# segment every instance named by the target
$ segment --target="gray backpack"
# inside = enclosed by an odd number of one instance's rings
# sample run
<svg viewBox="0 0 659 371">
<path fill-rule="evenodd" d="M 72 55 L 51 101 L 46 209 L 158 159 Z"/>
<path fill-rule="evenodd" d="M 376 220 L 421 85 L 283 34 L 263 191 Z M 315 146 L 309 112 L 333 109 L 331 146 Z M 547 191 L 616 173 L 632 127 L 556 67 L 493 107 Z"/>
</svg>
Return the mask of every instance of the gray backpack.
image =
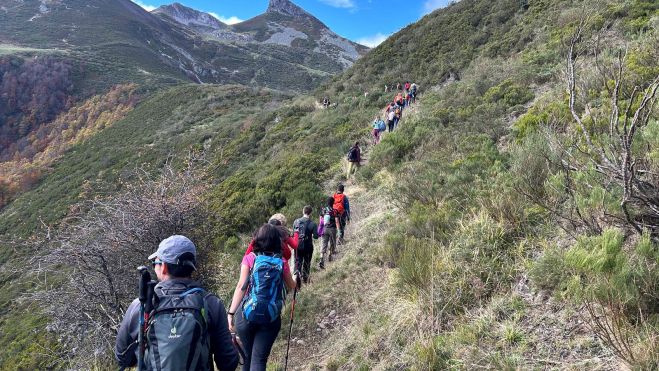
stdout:
<svg viewBox="0 0 659 371">
<path fill-rule="evenodd" d="M 205 297 L 209 295 L 201 288 L 193 288 L 181 294 L 158 296 L 158 302 L 148 321 L 146 333 L 146 349 L 144 359 L 147 370 L 169 371 L 188 370 L 210 370 L 210 341 L 208 333 L 208 317 Z"/>
</svg>

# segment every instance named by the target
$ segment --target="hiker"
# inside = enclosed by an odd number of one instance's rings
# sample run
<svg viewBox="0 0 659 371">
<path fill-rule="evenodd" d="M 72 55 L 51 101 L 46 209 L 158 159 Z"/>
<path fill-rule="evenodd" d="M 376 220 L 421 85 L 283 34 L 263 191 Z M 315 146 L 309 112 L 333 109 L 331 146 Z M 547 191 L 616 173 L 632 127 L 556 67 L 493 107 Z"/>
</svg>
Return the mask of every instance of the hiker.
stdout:
<svg viewBox="0 0 659 371">
<path fill-rule="evenodd" d="M 393 131 L 395 127 L 394 123 L 396 118 L 394 109 L 390 109 L 388 114 L 387 119 L 388 132 L 393 132 Z"/>
<path fill-rule="evenodd" d="M 401 106 L 403 106 L 403 95 L 402 93 L 398 93 L 396 96 L 395 100 L 395 104 Z"/>
<path fill-rule="evenodd" d="M 384 87 L 384 91 L 386 94 L 389 90 L 389 86 L 386 84 L 384 85 L 385 89 Z"/>
<path fill-rule="evenodd" d="M 412 103 L 415 103 L 417 95 L 418 86 L 416 83 L 412 83 L 411 87 L 412 99 Z"/>
<path fill-rule="evenodd" d="M 323 106 L 324 108 L 328 108 L 330 105 L 331 104 L 330 101 L 328 97 L 324 97 L 323 102 Z"/>
<path fill-rule="evenodd" d="M 373 122 L 372 125 L 372 131 L 373 141 L 374 145 L 377 145 L 380 141 L 380 136 L 381 132 L 385 130 L 385 126 L 384 122 L 380 117 L 376 117 Z"/>
<path fill-rule="evenodd" d="M 157 251 L 147 258 L 151 261 L 159 282 L 154 289 L 154 295 L 157 299 L 154 311 L 150 313 L 151 320 L 147 322 L 146 347 L 144 362 L 148 369 L 175 371 L 183 369 L 206 370 L 213 369 L 210 356 L 214 356 L 215 366 L 220 370 L 235 370 L 240 359 L 232 343 L 223 302 L 216 296 L 203 290 L 199 284 L 191 279 L 192 272 L 196 269 L 196 247 L 186 236 L 174 235 L 162 241 L 159 245 Z M 140 330 L 140 301 L 136 298 L 127 309 L 117 334 L 115 349 L 115 355 L 120 367 L 133 367 L 137 365 L 137 355 L 140 348 L 137 341 Z M 195 357 L 189 353 L 190 349 L 196 349 L 200 354 Z M 201 317 L 202 328 L 200 337 L 197 333 Z M 187 312 L 195 315 L 186 316 Z M 198 363 L 190 365 L 193 361 Z"/>
<path fill-rule="evenodd" d="M 342 244 L 345 234 L 345 228 L 347 224 L 350 220 L 350 210 L 349 199 L 344 193 L 345 188 L 343 184 L 339 184 L 337 188 L 337 192 L 333 196 L 334 201 L 333 208 L 335 212 L 339 219 L 339 228 L 337 232 L 337 237 L 338 243 Z"/>
<path fill-rule="evenodd" d="M 398 124 L 400 121 L 402 117 L 402 106 L 400 105 L 396 105 L 396 107 L 394 111 L 393 124 L 393 128 L 396 129 Z"/>
<path fill-rule="evenodd" d="M 402 88 L 401 84 L 399 81 L 396 86 L 396 90 L 400 91 Z"/>
<path fill-rule="evenodd" d="M 406 81 L 404 87 L 404 93 L 407 94 L 410 90 L 411 85 L 409 81 Z"/>
<path fill-rule="evenodd" d="M 243 345 L 245 356 L 242 371 L 265 371 L 267 362 L 272 346 L 278 335 L 281 328 L 281 312 L 284 302 L 284 284 L 289 290 L 296 287 L 297 277 L 292 275 L 290 269 L 286 269 L 288 262 L 282 256 L 281 234 L 278 227 L 267 222 L 255 232 L 253 252 L 243 257 L 240 269 L 240 275 L 227 316 L 230 331 L 238 334 Z"/>
<path fill-rule="evenodd" d="M 268 223 L 275 226 L 280 233 L 281 241 L 281 251 L 282 257 L 289 262 L 292 256 L 292 251 L 297 249 L 299 240 L 298 234 L 296 233 L 291 237 L 287 229 L 286 230 L 287 221 L 286 217 L 280 213 L 276 213 L 269 219 Z M 249 255 L 253 251 L 254 247 L 255 240 L 253 238 L 245 252 L 245 256 Z"/>
<path fill-rule="evenodd" d="M 347 179 L 348 181 L 352 173 L 356 171 L 359 167 L 361 163 L 361 151 L 359 147 L 359 142 L 356 142 L 354 146 L 349 149 L 347 157 L 348 163 Z"/>
<path fill-rule="evenodd" d="M 320 269 L 326 268 L 324 264 L 326 255 L 329 261 L 332 261 L 333 256 L 336 252 L 336 240 L 337 232 L 340 227 L 340 221 L 334 209 L 334 197 L 329 196 L 327 200 L 326 205 L 322 210 L 321 214 L 322 218 L 323 228 L 321 250 L 321 256 L 319 264 Z M 329 255 L 327 255 L 329 248 Z"/>
<path fill-rule="evenodd" d="M 318 225 L 311 220 L 312 206 L 305 206 L 303 209 L 303 216 L 294 221 L 294 230 L 297 234 L 299 243 L 296 256 L 295 265 L 295 271 L 301 273 L 303 282 L 308 283 L 310 273 L 311 263 L 314 248 L 313 243 L 313 239 L 318 239 Z"/>
</svg>

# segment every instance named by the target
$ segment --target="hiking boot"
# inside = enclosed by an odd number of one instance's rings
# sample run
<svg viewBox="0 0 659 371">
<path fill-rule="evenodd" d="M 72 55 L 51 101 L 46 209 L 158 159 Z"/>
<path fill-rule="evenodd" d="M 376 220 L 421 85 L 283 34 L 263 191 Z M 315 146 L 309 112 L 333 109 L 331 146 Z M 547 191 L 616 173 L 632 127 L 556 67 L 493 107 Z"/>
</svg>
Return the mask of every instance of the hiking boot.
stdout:
<svg viewBox="0 0 659 371">
<path fill-rule="evenodd" d="M 333 257 L 334 253 L 330 253 L 328 257 L 328 262 L 332 262 L 333 261 Z"/>
<path fill-rule="evenodd" d="M 322 259 L 319 263 L 319 269 L 325 270 L 323 269 L 325 269 L 324 262 Z"/>
</svg>

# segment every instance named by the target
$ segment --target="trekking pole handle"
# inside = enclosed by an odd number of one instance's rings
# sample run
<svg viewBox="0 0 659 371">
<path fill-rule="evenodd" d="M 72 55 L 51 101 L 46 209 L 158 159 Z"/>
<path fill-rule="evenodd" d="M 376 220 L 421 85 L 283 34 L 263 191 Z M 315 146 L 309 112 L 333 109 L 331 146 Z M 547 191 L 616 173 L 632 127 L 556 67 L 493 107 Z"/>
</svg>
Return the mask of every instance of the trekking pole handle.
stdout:
<svg viewBox="0 0 659 371">
<path fill-rule="evenodd" d="M 138 294 L 140 303 L 145 303 L 147 299 L 147 283 L 151 280 L 151 276 L 146 266 L 140 266 L 137 268 L 139 275 L 139 287 L 138 285 L 139 292 Z"/>
</svg>

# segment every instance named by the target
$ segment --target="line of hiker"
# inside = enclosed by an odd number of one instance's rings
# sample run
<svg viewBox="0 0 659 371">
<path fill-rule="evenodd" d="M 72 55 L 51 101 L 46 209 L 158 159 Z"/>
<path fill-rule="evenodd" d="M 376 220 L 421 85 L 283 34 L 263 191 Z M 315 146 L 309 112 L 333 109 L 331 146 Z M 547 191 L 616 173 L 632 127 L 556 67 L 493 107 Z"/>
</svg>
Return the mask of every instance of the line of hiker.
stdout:
<svg viewBox="0 0 659 371">
<path fill-rule="evenodd" d="M 378 144 L 381 139 L 381 134 L 385 131 L 392 132 L 397 128 L 398 124 L 402 118 L 403 111 L 416 102 L 418 90 L 418 85 L 415 83 L 410 83 L 409 81 L 404 84 L 398 83 L 396 87 L 397 92 L 392 101 L 384 108 L 381 116 L 376 116 L 372 124 L 372 128 L 373 144 Z M 389 92 L 389 86 L 385 84 L 385 92 Z"/>
<path fill-rule="evenodd" d="M 344 243 L 346 226 L 351 222 L 350 200 L 344 193 L 344 187 L 341 183 L 320 209 L 318 223 L 313 222 L 313 209 L 310 205 L 303 208 L 303 215 L 294 221 L 292 231 L 288 230 L 286 217 L 282 214 L 275 214 L 254 233 L 240 264 L 240 273 L 230 305 L 226 309 L 221 299 L 204 288 L 191 277 L 197 266 L 197 252 L 194 243 L 185 236 L 176 235 L 163 240 L 156 251 L 148 257 L 158 280 L 152 280 L 147 267 L 139 267 L 139 294 L 126 311 L 116 339 L 115 356 L 122 369 L 136 366 L 141 370 L 232 370 L 242 363 L 242 370 L 265 371 L 273 344 L 280 333 L 282 323 L 281 314 L 288 292 L 293 290 L 289 331 L 289 346 L 296 296 L 303 284 L 309 283 L 313 264 L 314 240 L 322 239 L 318 268 L 324 269 L 327 262 L 333 261 L 338 251 L 337 246 Z M 289 361 L 287 348 L 284 370 Z M 290 262 L 294 257 L 295 263 L 291 270 Z"/>
</svg>

